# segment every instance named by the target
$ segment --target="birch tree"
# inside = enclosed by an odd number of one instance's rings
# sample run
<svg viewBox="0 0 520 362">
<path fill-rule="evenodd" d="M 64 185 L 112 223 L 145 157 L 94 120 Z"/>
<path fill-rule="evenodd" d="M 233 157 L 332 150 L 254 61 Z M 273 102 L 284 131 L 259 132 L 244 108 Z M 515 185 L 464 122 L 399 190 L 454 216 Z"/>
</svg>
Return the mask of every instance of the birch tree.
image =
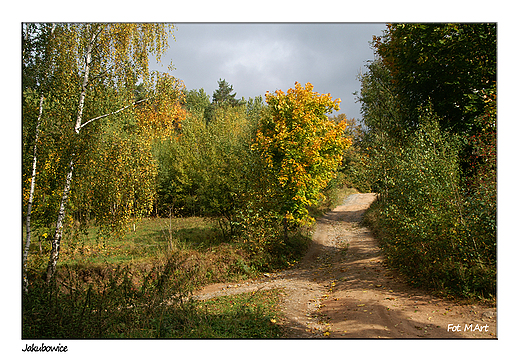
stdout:
<svg viewBox="0 0 520 362">
<path fill-rule="evenodd" d="M 66 160 L 66 172 L 63 178 L 62 190 L 55 227 L 51 243 L 51 250 L 45 280 L 50 281 L 54 276 L 59 255 L 65 219 L 76 163 L 88 147 L 88 142 L 93 132 L 85 132 L 87 128 L 97 129 L 94 124 L 129 111 L 133 110 L 135 84 L 137 79 L 142 79 L 145 83 L 149 81 L 148 58 L 150 53 L 155 54 L 158 61 L 166 48 L 168 37 L 173 28 L 164 24 L 58 24 L 56 28 L 55 59 L 53 65 L 55 71 L 51 80 L 50 92 L 55 99 L 65 102 L 76 99 L 76 108 L 73 115 L 67 112 L 55 113 L 63 118 L 52 120 L 69 126 L 70 132 L 64 131 L 68 147 L 62 150 L 61 158 Z M 104 89 L 110 89 L 109 93 L 103 93 Z M 113 105 L 112 100 L 118 100 Z"/>
<path fill-rule="evenodd" d="M 32 206 L 35 186 L 36 178 L 37 156 L 37 147 L 42 114 L 43 108 L 44 97 L 45 96 L 41 95 L 39 106 L 39 114 L 36 127 L 33 156 L 33 161 L 31 177 L 31 181 L 29 198 L 27 207 L 26 222 L 26 241 L 23 256 L 23 281 L 24 291 L 27 292 L 27 262 L 31 241 L 31 220 Z"/>
<path fill-rule="evenodd" d="M 31 243 L 31 221 L 32 209 L 36 180 L 36 173 L 38 157 L 38 143 L 40 131 L 45 97 L 43 93 L 48 82 L 45 81 L 45 76 L 50 74 L 48 66 L 51 61 L 50 50 L 52 47 L 52 39 L 56 27 L 55 24 L 51 24 L 50 32 L 46 33 L 45 27 L 38 28 L 33 24 L 24 26 L 23 30 L 22 65 L 24 77 L 23 80 L 24 90 L 30 87 L 38 89 L 40 96 L 39 104 L 38 108 L 39 112 L 35 128 L 34 143 L 32 157 L 32 167 L 31 171 L 29 196 L 27 204 L 26 223 L 26 239 L 22 261 L 23 269 L 23 283 L 24 291 L 27 292 L 28 281 L 27 276 L 27 263 L 29 251 Z M 40 35 L 35 38 L 35 34 Z"/>
<path fill-rule="evenodd" d="M 183 121 L 185 111 L 180 107 L 184 88 L 183 83 L 168 75 L 157 74 L 151 76 L 150 87 L 140 94 L 144 98 L 136 102 L 126 109 L 122 108 L 105 116 L 111 121 L 105 121 L 103 116 L 96 117 L 82 130 L 91 133 L 88 151 L 83 150 L 83 157 L 76 162 L 77 167 L 70 202 L 72 206 L 69 212 L 73 214 L 75 225 L 94 222 L 101 227 L 101 234 L 110 234 L 124 232 L 128 223 L 135 219 L 148 214 L 152 211 L 157 192 L 156 187 L 158 168 L 155 149 L 160 141 L 173 135 Z M 96 128 L 93 132 L 91 126 Z"/>
</svg>

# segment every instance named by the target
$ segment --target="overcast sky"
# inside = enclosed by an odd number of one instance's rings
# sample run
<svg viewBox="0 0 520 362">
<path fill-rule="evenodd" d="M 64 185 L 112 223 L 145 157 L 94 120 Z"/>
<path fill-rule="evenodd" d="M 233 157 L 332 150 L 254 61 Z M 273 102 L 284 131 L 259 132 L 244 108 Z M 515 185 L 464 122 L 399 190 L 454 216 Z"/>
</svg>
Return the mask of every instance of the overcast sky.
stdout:
<svg viewBox="0 0 520 362">
<path fill-rule="evenodd" d="M 286 91 L 297 81 L 303 85 L 309 81 L 315 86 L 314 91 L 321 93 L 330 93 L 333 99 L 342 99 L 340 113 L 344 113 L 350 118 L 360 118 L 360 104 L 355 102 L 354 92 L 359 90 L 359 82 L 356 77 L 368 60 L 373 59 L 373 52 L 369 44 L 373 36 L 382 34 L 385 24 L 352 23 L 254 24 L 179 23 L 174 33 L 176 40 L 170 40 L 170 48 L 162 58 L 162 66 L 151 66 L 155 70 L 167 71 L 167 66 L 171 61 L 175 68 L 171 74 L 184 81 L 187 89 L 203 89 L 211 97 L 219 79 L 224 79 L 233 86 L 237 98 L 262 96 L 264 100 L 266 91 L 274 92 L 279 89 Z"/>
</svg>

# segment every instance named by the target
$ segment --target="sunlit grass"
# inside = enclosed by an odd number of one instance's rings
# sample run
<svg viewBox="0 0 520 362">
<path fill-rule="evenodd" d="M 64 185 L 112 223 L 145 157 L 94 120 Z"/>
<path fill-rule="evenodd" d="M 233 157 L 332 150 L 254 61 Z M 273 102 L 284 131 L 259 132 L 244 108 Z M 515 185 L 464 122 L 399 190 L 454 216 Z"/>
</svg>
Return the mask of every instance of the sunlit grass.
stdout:
<svg viewBox="0 0 520 362">
<path fill-rule="evenodd" d="M 71 266 L 81 264 L 99 265 L 104 264 L 137 264 L 150 261 L 150 259 L 159 258 L 175 249 L 194 250 L 205 250 L 215 244 L 218 233 L 212 220 L 196 217 L 186 218 L 147 218 L 128 224 L 126 232 L 110 236 L 104 235 L 96 225 L 82 230 L 73 230 L 68 232 L 62 241 L 61 246 L 60 264 Z"/>
<path fill-rule="evenodd" d="M 275 289 L 264 291 L 253 292 L 230 296 L 225 296 L 205 301 L 197 302 L 194 307 L 195 312 L 191 319 L 191 324 L 184 327 L 182 331 L 172 331 L 172 337 L 181 336 L 187 338 L 277 338 L 282 336 L 282 330 L 280 320 L 282 314 L 279 305 L 284 292 L 280 289 Z"/>
</svg>

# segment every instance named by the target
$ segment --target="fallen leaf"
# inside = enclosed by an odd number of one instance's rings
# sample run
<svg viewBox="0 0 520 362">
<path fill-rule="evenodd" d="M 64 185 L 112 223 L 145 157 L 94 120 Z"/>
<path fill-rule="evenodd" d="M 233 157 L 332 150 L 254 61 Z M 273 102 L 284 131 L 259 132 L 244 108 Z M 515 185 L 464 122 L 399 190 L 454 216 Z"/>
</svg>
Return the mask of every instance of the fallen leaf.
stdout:
<svg viewBox="0 0 520 362">
<path fill-rule="evenodd" d="M 328 337 L 326 336 L 330 336 L 330 334 L 327 330 L 327 332 L 323 333 L 323 336 Z"/>
<path fill-rule="evenodd" d="M 365 304 L 359 304 L 356 306 L 361 307 L 365 306 Z"/>
<path fill-rule="evenodd" d="M 273 323 L 276 323 L 276 319 L 271 319 L 269 320 Z"/>
</svg>

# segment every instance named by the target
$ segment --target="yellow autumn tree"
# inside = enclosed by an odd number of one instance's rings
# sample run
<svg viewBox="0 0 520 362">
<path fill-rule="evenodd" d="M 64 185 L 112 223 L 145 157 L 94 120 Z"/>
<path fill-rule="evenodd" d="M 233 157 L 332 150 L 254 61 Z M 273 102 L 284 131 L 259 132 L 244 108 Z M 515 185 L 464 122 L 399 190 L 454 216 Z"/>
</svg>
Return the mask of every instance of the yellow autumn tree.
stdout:
<svg viewBox="0 0 520 362">
<path fill-rule="evenodd" d="M 336 170 L 341 163 L 343 152 L 352 143 L 344 136 L 345 122 L 336 123 L 328 118 L 327 114 L 339 109 L 340 99 L 332 100 L 330 94 L 320 94 L 313 91 L 313 84 L 307 83 L 304 88 L 296 81 L 294 89 L 290 89 L 285 93 L 279 89 L 273 94 L 266 92 L 266 101 L 269 106 L 269 112 L 261 119 L 255 146 L 261 153 L 263 161 L 272 179 L 272 186 L 266 196 L 276 198 L 278 202 L 280 215 L 284 217 L 284 224 L 286 228 L 289 222 L 300 224 L 313 220 L 308 214 L 308 206 L 318 203 L 321 191 L 335 175 Z"/>
</svg>

